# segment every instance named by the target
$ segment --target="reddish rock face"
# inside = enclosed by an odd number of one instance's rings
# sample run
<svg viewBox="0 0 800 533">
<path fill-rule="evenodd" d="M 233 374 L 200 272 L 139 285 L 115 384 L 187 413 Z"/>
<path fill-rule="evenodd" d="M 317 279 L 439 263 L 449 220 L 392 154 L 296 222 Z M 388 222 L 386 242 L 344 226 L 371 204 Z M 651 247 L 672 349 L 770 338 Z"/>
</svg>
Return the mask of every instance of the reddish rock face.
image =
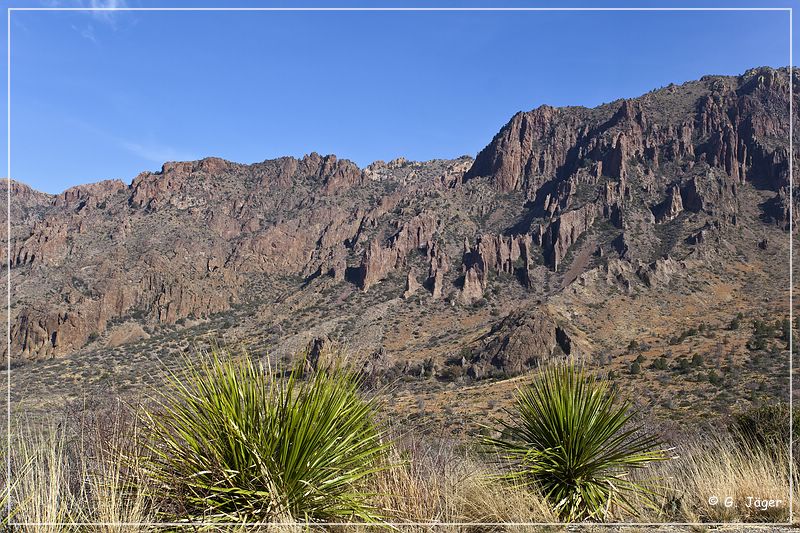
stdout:
<svg viewBox="0 0 800 533">
<path fill-rule="evenodd" d="M 667 198 L 660 204 L 653 209 L 656 223 L 668 222 L 679 216 L 683 210 L 683 204 L 680 189 L 677 185 L 673 185 L 669 190 Z"/>
<path fill-rule="evenodd" d="M 550 222 L 540 226 L 545 255 L 555 269 L 571 246 L 599 216 L 608 219 L 617 227 L 624 227 L 622 202 L 630 193 L 630 179 L 635 179 L 649 196 L 656 193 L 667 178 L 680 180 L 660 190 L 666 190 L 654 209 L 655 223 L 670 222 L 684 209 L 710 212 L 732 223 L 737 218 L 737 187 L 746 181 L 778 193 L 769 211 L 779 225 L 787 226 L 786 203 L 788 180 L 788 71 L 756 68 L 737 78 L 710 77 L 674 90 L 669 96 L 657 93 L 615 104 L 617 110 L 610 116 L 582 108 L 553 109 L 547 106 L 515 115 L 476 159 L 464 180 L 486 177 L 502 192 L 522 191 L 550 215 Z M 605 182 L 607 195 L 586 206 L 574 196 L 577 189 L 586 185 L 600 186 Z M 687 95 L 701 86 L 706 92 L 699 97 Z"/>
<path fill-rule="evenodd" d="M 116 194 L 125 192 L 127 188 L 123 182 L 119 180 L 106 180 L 96 183 L 76 186 L 68 189 L 56 197 L 55 202 L 56 206 L 72 207 L 78 211 L 86 207 L 95 208 L 107 201 Z"/>
<path fill-rule="evenodd" d="M 10 258 L 3 246 L 0 253 L 13 270 L 12 353 L 29 359 L 71 354 L 118 322 L 137 321 L 151 331 L 187 318 L 205 317 L 263 298 L 263 280 L 283 280 L 297 291 L 313 290 L 316 278 L 380 294 L 384 286 L 398 285 L 393 293 L 444 299 L 454 307 L 479 301 L 498 283 L 519 283 L 527 292 L 561 286 L 567 268 L 573 281 L 590 269 L 610 283 L 658 287 L 686 268 L 677 255 L 716 245 L 726 227 L 742 223 L 789 227 L 788 78 L 787 70 L 755 69 L 737 77 L 711 77 L 591 109 L 542 107 L 514 115 L 476 159 L 375 162 L 363 170 L 348 160 L 312 153 L 300 159 L 285 157 L 245 166 L 217 158 L 165 163 L 160 172 L 138 174 L 129 186 L 114 180 L 73 187 L 54 197 L 15 182 L 2 184 L 12 195 Z M 554 334 L 534 341 L 550 350 Z M 501 368 L 517 369 L 518 363 L 502 363 Z"/>
<path fill-rule="evenodd" d="M 499 376 L 508 377 L 518 375 L 538 366 L 553 358 L 563 358 L 575 351 L 569 336 L 556 322 L 553 316 L 546 309 L 536 308 L 531 310 L 521 311 L 513 313 L 501 321 L 486 335 L 474 343 L 471 354 L 465 358 L 468 375 L 476 379 Z"/>
<path fill-rule="evenodd" d="M 212 158 L 197 162 L 165 163 L 159 173 L 140 173 L 128 187 L 115 180 L 71 188 L 58 196 L 45 195 L 13 181 L 11 189 L 15 207 L 12 212 L 11 264 L 21 297 L 20 307 L 14 310 L 13 353 L 26 358 L 43 358 L 71 353 L 105 331 L 110 320 L 137 320 L 164 326 L 185 318 L 204 317 L 229 309 L 241 299 L 254 276 L 328 276 L 345 283 L 350 261 L 358 257 L 363 264 L 362 288 L 366 290 L 396 268 L 403 266 L 407 255 L 416 250 L 428 254 L 434 295 L 441 296 L 444 276 L 448 269 L 446 254 L 436 247 L 433 237 L 439 226 L 438 216 L 430 212 L 391 221 L 392 232 L 388 239 L 368 238 L 367 234 L 386 224 L 401 197 L 395 193 L 374 195 L 386 187 L 380 179 L 369 191 L 361 193 L 362 171 L 351 161 L 312 154 L 301 159 L 285 158 L 247 166 Z M 391 173 L 403 172 L 405 181 L 417 188 L 440 188 L 443 179 L 470 165 L 459 161 L 433 164 L 423 177 L 415 178 L 414 164 L 397 160 L 386 166 Z M 56 298 L 41 298 L 48 289 Z M 386 178 L 395 184 L 393 173 Z"/>
<path fill-rule="evenodd" d="M 514 274 L 517 268 L 523 268 L 525 277 L 530 267 L 530 235 L 519 235 L 506 237 L 501 235 L 485 234 L 478 238 L 475 246 L 470 246 L 469 241 L 465 240 L 462 267 L 464 278 L 461 296 L 461 300 L 466 303 L 471 303 L 481 298 L 486 287 L 488 274 L 491 270 L 496 273 Z"/>
<path fill-rule="evenodd" d="M 450 268 L 449 262 L 446 254 L 438 243 L 434 242 L 428 250 L 429 266 L 429 273 L 426 285 L 430 288 L 432 297 L 435 299 L 441 298 L 444 290 L 444 277 L 449 272 Z"/>
<path fill-rule="evenodd" d="M 772 167 L 769 179 L 775 191 L 785 185 L 788 177 L 786 168 L 776 168 L 786 164 L 786 151 L 766 148 L 775 140 L 788 138 L 788 121 L 779 114 L 788 112 L 788 76 L 786 70 L 755 69 L 738 78 L 718 78 L 705 80 L 710 92 L 692 104 L 694 108 L 686 117 L 670 116 L 664 120 L 664 109 L 651 109 L 652 98 L 622 101 L 616 113 L 608 120 L 583 108 L 554 109 L 547 106 L 516 115 L 478 156 L 464 179 L 489 176 L 501 191 L 526 190 L 532 193 L 551 179 L 574 172 L 585 157 L 604 162 L 604 169 L 610 177 L 625 178 L 631 158 L 641 158 L 656 168 L 663 162 L 685 159 L 704 159 L 709 165 L 723 169 L 734 181 L 745 179 L 749 170 L 763 166 Z"/>
<path fill-rule="evenodd" d="M 531 112 L 516 114 L 511 120 L 495 137 L 491 144 L 479 154 L 473 166 L 465 176 L 465 180 L 480 176 L 490 176 L 497 189 L 504 192 L 519 190 L 534 191 L 555 176 L 557 172 L 567 161 L 567 151 L 578 142 L 584 127 L 580 118 L 562 110 L 547 106 L 543 106 Z"/>
<path fill-rule="evenodd" d="M 439 222 L 435 215 L 430 213 L 422 213 L 401 226 L 385 245 L 378 240 L 373 240 L 368 247 L 360 268 L 358 282 L 361 288 L 365 291 L 381 280 L 390 272 L 405 262 L 406 257 L 413 250 L 431 250 L 433 246 L 433 237 L 439 226 Z"/>
<path fill-rule="evenodd" d="M 406 287 L 403 293 L 403 298 L 408 298 L 412 296 L 421 286 L 417 280 L 415 273 L 411 270 L 407 273 Z"/>
</svg>

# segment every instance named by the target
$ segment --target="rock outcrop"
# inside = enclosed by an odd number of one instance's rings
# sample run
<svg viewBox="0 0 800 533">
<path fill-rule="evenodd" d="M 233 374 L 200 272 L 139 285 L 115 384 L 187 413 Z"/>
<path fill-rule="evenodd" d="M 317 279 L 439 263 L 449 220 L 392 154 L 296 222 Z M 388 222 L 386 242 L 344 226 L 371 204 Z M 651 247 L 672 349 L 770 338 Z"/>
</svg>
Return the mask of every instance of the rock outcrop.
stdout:
<svg viewBox="0 0 800 533">
<path fill-rule="evenodd" d="M 462 261 L 462 270 L 464 277 L 461 295 L 461 300 L 466 303 L 471 303 L 481 298 L 486 287 L 488 273 L 492 270 L 496 273 L 515 274 L 518 269 L 522 269 L 522 278 L 527 279 L 528 272 L 531 267 L 531 254 L 530 249 L 532 240 L 529 234 L 506 236 L 486 233 L 479 236 L 474 246 L 471 246 L 468 239 L 464 241 L 464 251 Z"/>
<path fill-rule="evenodd" d="M 661 286 L 667 285 L 672 277 L 682 266 L 679 262 L 668 256 L 659 259 L 647 265 L 640 266 L 636 272 L 639 277 L 648 287 Z"/>
<path fill-rule="evenodd" d="M 414 217 L 406 223 L 401 225 L 397 232 L 385 244 L 376 238 L 370 242 L 360 268 L 358 282 L 361 288 L 365 291 L 382 279 L 398 266 L 404 263 L 408 254 L 413 250 L 419 249 L 430 250 L 433 246 L 433 237 L 439 226 L 439 220 L 432 213 L 424 213 Z"/>
<path fill-rule="evenodd" d="M 436 299 L 441 298 L 444 290 L 444 276 L 449 272 L 450 268 L 449 262 L 446 254 L 438 243 L 435 241 L 428 251 L 429 263 L 429 271 L 426 285 L 429 289 L 433 298 Z"/>
<path fill-rule="evenodd" d="M 569 249 L 593 224 L 598 214 L 598 204 L 588 204 L 580 208 L 566 212 L 557 217 L 548 226 L 543 238 L 543 247 L 545 251 L 545 256 L 551 266 L 556 270 Z"/>
<path fill-rule="evenodd" d="M 481 379 L 493 377 L 511 377 L 528 371 L 551 359 L 570 355 L 574 351 L 569 335 L 547 310 L 539 308 L 521 310 L 510 314 L 494 326 L 490 332 L 474 343 L 470 350 L 470 355 L 465 357 L 467 375 L 475 379 Z"/>
<path fill-rule="evenodd" d="M 403 298 L 410 298 L 421 286 L 416 277 L 416 276 L 412 269 L 407 275 L 406 286 L 405 290 L 403 294 Z"/>
<path fill-rule="evenodd" d="M 713 76 L 591 109 L 543 107 L 514 115 L 474 161 L 469 158 L 415 162 L 399 158 L 388 163 L 377 161 L 363 169 L 348 160 L 313 153 L 301 158 L 283 157 L 247 166 L 213 157 L 197 161 L 164 163 L 160 171 L 140 173 L 128 186 L 117 179 L 73 187 L 56 196 L 40 193 L 16 182 L 3 182 L 12 199 L 10 250 L 0 247 L 5 262 L 12 270 L 12 354 L 29 360 L 71 354 L 123 323 L 136 323 L 150 331 L 188 319 L 203 319 L 272 297 L 276 285 L 289 297 L 305 290 L 349 294 L 355 285 L 365 300 L 381 300 L 381 282 L 392 277 L 392 298 L 404 294 L 445 300 L 455 308 L 493 297 L 486 288 L 496 275 L 499 283 L 516 283 L 522 302 L 530 292 L 542 297 L 589 272 L 630 292 L 669 285 L 686 267 L 685 258 L 722 244 L 734 225 L 761 239 L 762 231 L 738 225 L 765 224 L 774 232 L 790 227 L 790 211 L 798 218 L 800 210 L 790 206 L 788 133 L 789 71 L 761 68 L 736 77 Z M 771 253 L 780 248 L 773 237 L 762 252 Z M 550 333 L 536 345 L 553 347 Z M 525 364 L 501 363 L 514 373 Z"/>
<path fill-rule="evenodd" d="M 679 90 L 652 93 L 642 98 L 609 105 L 606 110 L 616 105 L 616 111 L 610 114 L 591 114 L 584 108 L 553 109 L 547 106 L 515 115 L 476 159 L 464 180 L 486 177 L 500 192 L 521 191 L 535 202 L 533 208 L 548 213 L 550 221 L 542 226 L 542 240 L 545 256 L 552 267 L 556 268 L 569 249 L 596 219 L 603 218 L 622 228 L 622 199 L 629 195 L 629 182 L 633 179 L 640 183 L 645 197 L 656 194 L 658 180 L 688 173 L 687 178 L 668 186 L 667 198 L 652 210 L 658 223 L 673 220 L 682 210 L 703 211 L 735 224 L 739 210 L 737 188 L 748 179 L 760 188 L 776 191 L 775 200 L 764 208 L 779 224 L 786 225 L 785 190 L 788 177 L 788 154 L 784 140 L 788 137 L 788 70 L 752 69 L 738 78 L 710 77 L 688 85 L 707 90 L 698 100 L 685 100 L 685 114 L 668 112 L 656 105 L 660 98 L 675 103 Z M 612 186 L 619 183 L 615 197 L 582 205 L 578 188 L 589 190 Z"/>
<path fill-rule="evenodd" d="M 661 223 L 670 221 L 676 218 L 683 210 L 683 204 L 680 189 L 678 185 L 674 185 L 668 190 L 667 198 L 653 209 L 654 218 L 657 223 Z"/>
</svg>

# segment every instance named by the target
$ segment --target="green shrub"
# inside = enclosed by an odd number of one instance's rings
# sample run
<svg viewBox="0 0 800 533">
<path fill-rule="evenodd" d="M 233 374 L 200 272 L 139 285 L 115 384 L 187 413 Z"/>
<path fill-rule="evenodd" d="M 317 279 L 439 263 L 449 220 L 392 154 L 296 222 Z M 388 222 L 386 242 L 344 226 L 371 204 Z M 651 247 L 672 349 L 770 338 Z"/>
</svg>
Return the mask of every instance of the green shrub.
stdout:
<svg viewBox="0 0 800 533">
<path fill-rule="evenodd" d="M 753 320 L 754 335 L 758 337 L 774 337 L 774 328 L 769 324 L 765 321 L 757 319 Z"/>
<path fill-rule="evenodd" d="M 787 401 L 777 403 L 766 403 L 735 415 L 729 427 L 733 434 L 749 444 L 754 445 L 762 445 L 767 448 L 775 448 L 788 446 L 790 431 L 790 411 Z M 800 443 L 800 416 L 795 412 L 792 425 L 794 433 L 794 440 Z"/>
<path fill-rule="evenodd" d="M 666 357 L 662 355 L 663 356 L 660 356 L 654 361 L 652 366 L 657 370 L 666 370 L 668 367 L 668 365 Z"/>
<path fill-rule="evenodd" d="M 692 336 L 697 335 L 698 331 L 694 328 L 690 328 L 685 330 L 678 336 L 674 336 L 669 340 L 669 344 L 674 345 L 682 343 L 687 338 Z"/>
<path fill-rule="evenodd" d="M 781 340 L 783 340 L 788 343 L 789 341 L 791 330 L 790 322 L 788 318 L 784 318 L 780 323 L 780 329 L 781 333 L 780 336 Z"/>
<path fill-rule="evenodd" d="M 287 376 L 262 369 L 245 356 L 237 359 L 216 350 L 193 365 L 186 360 L 184 369 L 177 374 L 171 373 L 155 409 L 145 413 L 144 419 L 150 431 L 146 470 L 167 497 L 176 503 L 190 519 L 237 521 L 338 521 L 356 519 L 371 521 L 380 519 L 363 488 L 368 477 L 384 467 L 381 460 L 388 446 L 373 420 L 376 402 L 359 397 L 359 380 L 355 374 L 340 367 L 315 372 L 304 381 L 302 367 L 295 367 Z"/>
<path fill-rule="evenodd" d="M 644 486 L 626 479 L 631 470 L 647 467 L 651 462 L 665 459 L 664 451 L 655 448 L 661 443 L 657 438 L 630 424 L 632 414 L 629 401 L 619 401 L 617 392 L 608 382 L 599 380 L 572 365 L 554 365 L 545 369 L 531 385 L 519 391 L 514 410 L 509 412 L 511 422 L 501 421 L 502 427 L 500 439 L 484 438 L 485 443 L 511 465 L 510 471 L 499 477 L 516 482 L 537 485 L 561 519 L 569 521 L 587 519 L 605 519 L 618 509 L 636 515 L 639 511 L 628 498 L 636 493 L 649 505 L 653 505 L 653 493 Z"/>
<path fill-rule="evenodd" d="M 746 346 L 749 350 L 754 351 L 766 350 L 767 346 L 767 341 L 766 337 L 762 336 L 754 335 L 748 342 Z"/>
<path fill-rule="evenodd" d="M 683 373 L 688 372 L 691 366 L 689 361 L 686 357 L 682 356 L 676 360 L 676 370 Z"/>
</svg>

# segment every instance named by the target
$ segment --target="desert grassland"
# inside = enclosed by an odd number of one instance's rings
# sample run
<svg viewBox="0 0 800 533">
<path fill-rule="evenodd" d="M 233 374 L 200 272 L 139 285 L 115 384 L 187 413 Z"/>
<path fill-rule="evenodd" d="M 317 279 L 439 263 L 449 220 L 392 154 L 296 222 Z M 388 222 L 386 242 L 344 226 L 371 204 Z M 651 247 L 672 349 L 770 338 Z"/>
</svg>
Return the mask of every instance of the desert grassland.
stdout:
<svg viewBox="0 0 800 533">
<path fill-rule="evenodd" d="M 44 423 L 16 419 L 11 436 L 11 520 L 15 531 L 147 531 L 165 528 L 152 525 L 158 522 L 179 522 L 198 517 L 182 507 L 184 501 L 163 490 L 163 479 L 153 476 L 153 435 L 140 412 L 154 410 L 153 405 L 133 408 L 119 403 L 99 410 L 82 411 Z M 251 526 L 175 526 L 171 529 L 226 531 L 374 530 L 395 527 L 403 530 L 504 531 L 558 531 L 576 526 L 503 525 L 499 523 L 559 522 L 559 515 L 537 486 L 497 477 L 511 465 L 479 443 L 421 437 L 411 428 L 396 428 L 377 411 L 381 442 L 380 465 L 352 481 L 358 492 L 337 492 L 346 504 L 351 499 L 355 508 L 372 509 L 376 518 L 372 523 L 350 516 L 335 520 L 350 523 L 346 526 L 323 526 L 304 523 L 285 511 L 266 513 L 273 525 Z M 646 468 L 632 470 L 631 479 L 647 489 L 648 493 L 634 492 L 628 496 L 635 515 L 612 503 L 603 518 L 579 522 L 587 527 L 599 520 L 645 523 L 678 522 L 724 522 L 775 523 L 788 521 L 789 478 L 789 454 L 781 440 L 746 440 L 731 432 L 666 445 L 668 460 L 650 462 Z M 251 390 L 245 382 L 231 380 L 229 393 L 246 397 Z M 749 497 L 782 501 L 763 510 L 749 504 Z M 269 502 L 272 496 L 262 491 L 251 499 Z M 707 504 L 710 496 L 717 496 L 721 502 L 714 506 Z M 225 402 L 212 396 L 214 410 Z M 724 506 L 725 497 L 732 497 L 733 506 Z M 246 374 L 219 374 L 240 379 Z M 252 450 L 241 451 L 248 461 Z M 799 480 L 795 473 L 795 499 Z M 327 484 L 331 476 L 318 478 Z M 363 502 L 351 494 L 364 495 Z M 459 526 L 441 526 L 445 521 Z"/>
<path fill-rule="evenodd" d="M 88 526 L 46 525 L 22 525 L 15 529 L 21 531 L 51 532 L 68 530 L 105 532 L 148 531 L 155 529 L 145 523 L 171 520 L 160 513 L 158 491 L 144 483 L 136 468 L 122 464 L 118 452 L 130 458 L 135 443 L 123 428 L 116 428 L 119 442 L 98 441 L 91 434 L 82 442 L 70 439 L 63 428 L 51 426 L 45 430 L 23 431 L 14 436 L 13 463 L 17 467 L 12 490 L 14 513 L 12 520 L 19 523 L 67 523 L 92 522 L 105 524 Z M 788 520 L 788 457 L 771 449 L 743 448 L 729 436 L 709 442 L 690 443 L 675 450 L 677 458 L 653 465 L 645 475 L 652 481 L 661 508 L 656 510 L 643 505 L 641 516 L 620 516 L 627 522 L 780 522 Z M 433 446 L 407 440 L 392 449 L 392 458 L 399 466 L 381 472 L 370 481 L 370 488 L 375 494 L 373 501 L 389 522 L 457 522 L 478 523 L 558 521 L 543 498 L 533 490 L 493 479 L 496 470 L 479 455 L 446 446 Z M 746 506 L 747 496 L 758 495 L 784 499 L 784 505 L 764 512 Z M 542 530 L 531 526 L 462 526 L 447 528 L 456 531 L 523 531 Z M 708 506 L 708 495 L 732 495 L 735 499 L 735 507 Z M 299 531 L 307 528 L 301 526 L 261 526 L 264 531 Z M 379 529 L 381 525 L 364 525 L 327 528 L 345 531 Z M 254 528 L 212 526 L 208 530 L 246 531 Z M 437 526 L 400 526 L 401 530 L 427 531 Z M 553 526 L 550 530 L 559 531 L 565 528 Z M 796 478 L 794 485 L 796 499 L 798 482 Z"/>
</svg>

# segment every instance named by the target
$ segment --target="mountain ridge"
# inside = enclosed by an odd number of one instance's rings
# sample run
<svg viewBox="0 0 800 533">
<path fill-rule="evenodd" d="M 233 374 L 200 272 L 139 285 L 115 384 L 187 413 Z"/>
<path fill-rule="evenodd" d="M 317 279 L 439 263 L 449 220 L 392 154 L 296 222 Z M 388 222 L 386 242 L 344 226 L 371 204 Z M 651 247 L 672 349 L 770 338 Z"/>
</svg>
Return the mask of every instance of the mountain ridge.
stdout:
<svg viewBox="0 0 800 533">
<path fill-rule="evenodd" d="M 703 82 L 735 78 L 744 79 L 749 79 L 762 72 L 774 71 L 780 73 L 788 72 L 788 67 L 781 67 L 777 68 L 764 66 L 750 68 L 740 75 L 706 74 L 695 80 L 689 80 L 678 84 L 672 83 L 649 91 L 638 96 L 627 98 L 620 98 L 591 107 L 582 105 L 553 106 L 547 103 L 543 103 L 529 110 L 520 110 L 513 113 L 510 120 L 503 126 L 501 130 L 520 115 L 537 111 L 541 109 L 592 111 L 609 108 L 619 109 L 617 107 L 627 100 L 636 100 L 656 93 L 676 90 L 682 87 Z M 298 160 L 312 156 L 321 156 L 317 151 L 313 150 L 300 157 L 296 156 L 284 155 L 251 163 L 241 163 L 218 156 L 209 155 L 199 159 L 182 161 L 172 160 L 163 162 L 161 171 L 143 171 L 137 174 L 163 174 L 164 165 L 173 165 L 183 163 L 197 163 L 207 160 L 218 160 L 242 166 L 252 166 L 288 158 Z M 11 179 L 12 182 L 31 188 L 35 192 L 51 196 L 59 196 L 72 189 L 110 181 L 119 181 L 125 184 L 123 178 L 107 178 L 94 182 L 90 182 L 73 185 L 62 191 L 54 193 L 41 191 L 29 185 L 23 180 Z M 379 165 L 386 162 L 383 160 L 374 160 L 362 168 L 366 169 L 373 165 Z M 430 160 L 407 160 L 412 163 L 424 163 L 441 159 L 435 158 Z M 466 153 L 453 159 L 474 158 Z M 329 154 L 320 157 L 334 157 L 339 158 L 342 154 Z M 406 160 L 404 156 L 400 155 L 392 161 Z M 358 164 L 346 158 L 341 159 L 347 161 L 360 168 Z M 131 178 L 131 184 L 136 177 Z M 2 177 L 3 181 L 8 177 Z"/>
<path fill-rule="evenodd" d="M 784 314 L 782 256 L 788 256 L 788 71 L 759 67 L 736 77 L 711 76 L 592 108 L 543 106 L 514 115 L 474 159 L 374 162 L 364 168 L 334 155 L 287 156 L 246 165 L 215 158 L 165 163 L 159 172 L 140 172 L 128 185 L 116 179 L 72 187 L 53 196 L 12 181 L 12 223 L 10 263 L 12 268 L 12 357 L 23 370 L 42 364 L 81 366 L 88 360 L 123 368 L 144 357 L 139 347 L 172 353 L 185 348 L 190 337 L 243 343 L 260 354 L 286 358 L 309 347 L 343 343 L 367 358 L 374 379 L 408 376 L 474 381 L 522 374 L 549 358 L 584 357 L 603 367 L 620 368 L 606 356 L 627 357 L 624 345 L 640 335 L 674 353 L 670 339 L 680 335 L 685 318 L 707 316 L 724 325 L 736 312 Z M 736 358 L 748 356 L 745 339 L 731 339 Z M 745 270 L 740 258 L 762 270 Z"/>
</svg>

